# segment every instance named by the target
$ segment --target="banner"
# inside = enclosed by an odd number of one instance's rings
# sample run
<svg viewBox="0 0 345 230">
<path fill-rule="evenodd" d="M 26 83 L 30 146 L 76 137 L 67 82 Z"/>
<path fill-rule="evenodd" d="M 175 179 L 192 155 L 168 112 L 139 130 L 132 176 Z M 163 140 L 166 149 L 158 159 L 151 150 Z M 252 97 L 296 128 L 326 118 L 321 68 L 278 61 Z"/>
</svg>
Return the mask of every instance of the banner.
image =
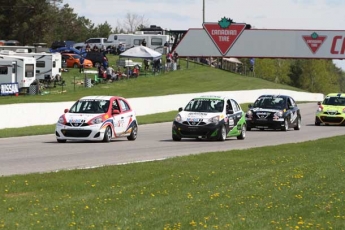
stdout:
<svg viewBox="0 0 345 230">
<path fill-rule="evenodd" d="M 19 93 L 18 84 L 19 83 L 3 83 L 5 84 L 0 84 L 0 94 L 3 95 L 13 95 Z"/>
</svg>

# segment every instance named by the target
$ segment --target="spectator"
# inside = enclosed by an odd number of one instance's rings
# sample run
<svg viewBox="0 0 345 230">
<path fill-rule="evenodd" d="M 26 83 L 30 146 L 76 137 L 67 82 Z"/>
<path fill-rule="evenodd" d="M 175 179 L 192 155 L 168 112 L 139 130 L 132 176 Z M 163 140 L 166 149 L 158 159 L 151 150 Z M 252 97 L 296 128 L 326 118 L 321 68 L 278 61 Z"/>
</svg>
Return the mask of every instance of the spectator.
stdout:
<svg viewBox="0 0 345 230">
<path fill-rule="evenodd" d="M 106 70 L 107 78 L 108 79 L 112 79 L 114 70 L 111 66 L 108 66 Z"/>
<path fill-rule="evenodd" d="M 139 67 L 137 66 L 135 66 L 133 70 L 132 76 L 136 78 L 139 76 Z"/>
<path fill-rule="evenodd" d="M 85 60 L 83 56 L 80 56 L 79 62 L 80 62 L 79 68 L 79 72 L 81 73 L 84 72 L 84 60 Z"/>
</svg>

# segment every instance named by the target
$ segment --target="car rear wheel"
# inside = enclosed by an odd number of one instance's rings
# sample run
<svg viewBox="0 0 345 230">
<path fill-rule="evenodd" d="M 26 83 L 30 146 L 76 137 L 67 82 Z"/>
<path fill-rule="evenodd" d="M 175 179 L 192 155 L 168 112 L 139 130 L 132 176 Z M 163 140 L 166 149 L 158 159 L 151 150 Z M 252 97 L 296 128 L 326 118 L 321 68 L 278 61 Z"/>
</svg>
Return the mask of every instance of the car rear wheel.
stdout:
<svg viewBox="0 0 345 230">
<path fill-rule="evenodd" d="M 321 123 L 319 121 L 315 120 L 315 126 L 320 126 Z"/>
<path fill-rule="evenodd" d="M 218 140 L 221 141 L 225 141 L 226 139 L 227 133 L 226 132 L 226 128 L 224 124 L 220 129 L 219 131 L 219 135 Z"/>
<path fill-rule="evenodd" d="M 181 141 L 181 137 L 177 135 L 173 134 L 172 137 L 173 141 Z"/>
<path fill-rule="evenodd" d="M 241 128 L 241 133 L 238 137 L 237 135 L 237 139 L 241 140 L 245 139 L 246 133 L 247 128 L 245 124 L 243 124 Z"/>
<path fill-rule="evenodd" d="M 64 139 L 57 139 L 57 142 L 60 143 L 66 143 L 66 140 Z"/>
<path fill-rule="evenodd" d="M 284 126 L 280 129 L 283 131 L 287 131 L 289 128 L 288 120 L 286 118 L 284 121 Z"/>
<path fill-rule="evenodd" d="M 132 130 L 130 136 L 127 137 L 128 140 L 132 141 L 136 140 L 137 136 L 137 133 L 138 129 L 136 125 L 132 128 Z"/>
<path fill-rule="evenodd" d="M 74 63 L 73 68 L 78 68 L 78 64 L 76 63 Z"/>
<path fill-rule="evenodd" d="M 107 126 L 104 134 L 103 142 L 110 142 L 112 136 L 111 129 L 109 126 Z"/>
<path fill-rule="evenodd" d="M 294 126 L 294 130 L 300 130 L 301 126 L 301 119 L 299 116 L 297 119 L 297 123 L 295 127 Z"/>
</svg>

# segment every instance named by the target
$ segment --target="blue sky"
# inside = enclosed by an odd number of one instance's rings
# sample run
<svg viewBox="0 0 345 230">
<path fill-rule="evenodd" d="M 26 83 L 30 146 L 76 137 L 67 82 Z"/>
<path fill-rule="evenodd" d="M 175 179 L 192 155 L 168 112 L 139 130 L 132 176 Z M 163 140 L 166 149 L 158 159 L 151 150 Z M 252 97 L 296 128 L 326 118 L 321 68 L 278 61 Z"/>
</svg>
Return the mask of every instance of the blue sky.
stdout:
<svg viewBox="0 0 345 230">
<path fill-rule="evenodd" d="M 236 22 L 244 22 L 250 24 L 256 28 L 277 29 L 306 29 L 345 30 L 345 0 L 205 0 L 205 21 L 213 22 L 217 21 L 224 16 L 232 18 Z M 63 0 L 63 4 L 69 4 L 79 16 L 84 16 L 96 24 L 104 23 L 106 21 L 115 28 L 121 22 L 127 13 L 133 13 L 145 16 L 149 24 L 163 27 L 169 29 L 178 29 L 201 28 L 203 16 L 202 7 L 202 0 L 96 0 Z M 337 65 L 345 70 L 345 60 L 335 61 Z"/>
</svg>

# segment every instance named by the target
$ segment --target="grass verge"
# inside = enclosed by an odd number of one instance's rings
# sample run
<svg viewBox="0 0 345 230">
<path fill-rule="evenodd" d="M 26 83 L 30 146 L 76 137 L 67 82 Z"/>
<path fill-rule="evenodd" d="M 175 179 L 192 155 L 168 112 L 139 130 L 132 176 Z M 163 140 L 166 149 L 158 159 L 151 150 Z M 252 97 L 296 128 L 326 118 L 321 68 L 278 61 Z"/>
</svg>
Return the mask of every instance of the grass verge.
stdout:
<svg viewBox="0 0 345 230">
<path fill-rule="evenodd" d="M 105 167 L 85 170 L 62 171 L 55 173 L 21 175 L 0 178 L 0 228 L 11 230 L 16 229 L 243 229 L 247 230 L 270 229 L 345 229 L 345 205 L 344 198 L 345 184 L 341 178 L 345 178 L 345 163 L 343 147 L 345 136 L 341 136 L 302 143 L 223 152 L 210 153 L 171 158 L 167 160 Z"/>
</svg>

